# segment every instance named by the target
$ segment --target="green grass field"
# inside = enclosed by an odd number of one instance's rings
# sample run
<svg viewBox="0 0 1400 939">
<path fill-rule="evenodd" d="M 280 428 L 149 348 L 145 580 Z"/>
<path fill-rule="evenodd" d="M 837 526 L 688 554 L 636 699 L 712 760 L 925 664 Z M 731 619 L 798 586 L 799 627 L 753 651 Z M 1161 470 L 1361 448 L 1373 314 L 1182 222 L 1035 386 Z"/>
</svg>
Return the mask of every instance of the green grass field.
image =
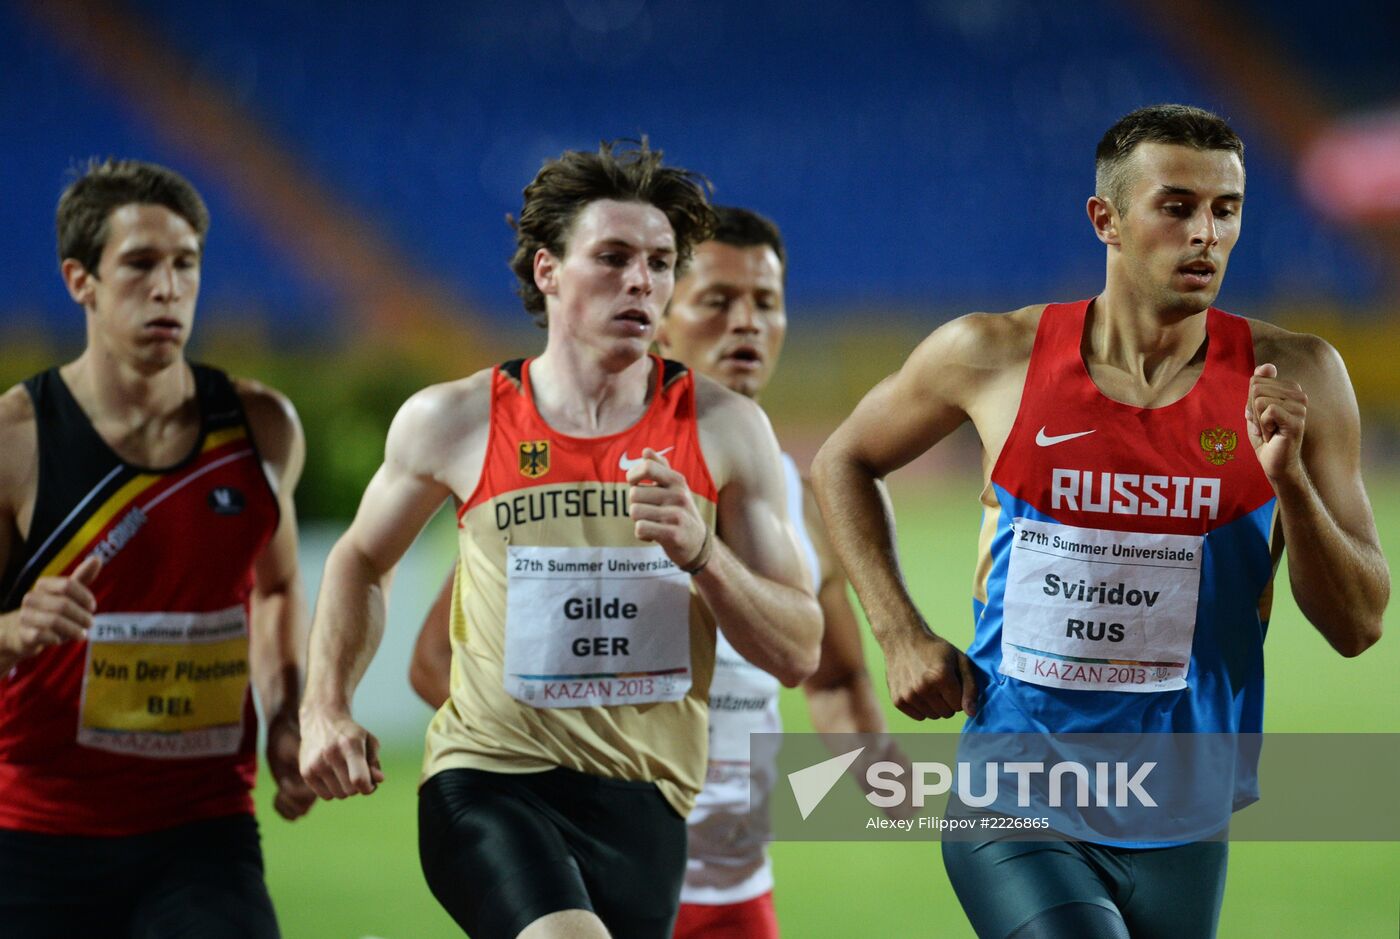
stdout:
<svg viewBox="0 0 1400 939">
<path fill-rule="evenodd" d="M 418 752 L 386 753 L 387 781 L 373 797 L 321 805 L 294 826 L 280 821 L 267 806 L 268 786 L 258 787 L 269 883 L 287 939 L 431 939 L 461 935 L 426 890 L 416 858 L 416 793 Z M 788 938 L 972 937 L 945 876 L 936 841 L 925 844 L 863 843 L 774 843 L 778 916 Z M 1232 845 L 1221 937 L 1395 937 L 1400 929 L 1400 843 L 1237 843 Z M 1400 639 L 1393 635 L 1355 661 L 1339 658 L 1300 616 L 1286 589 L 1280 589 L 1266 650 L 1269 677 L 1266 728 L 1275 732 L 1400 732 Z M 971 635 L 970 585 L 978 519 L 975 482 L 945 481 L 935 494 L 896 488 L 901 554 L 916 597 L 934 627 L 964 646 Z M 1371 484 L 1378 525 L 1394 562 L 1400 549 L 1400 479 Z M 787 730 L 811 730 L 800 693 L 792 692 L 783 701 Z M 897 732 L 955 732 L 959 724 L 918 725 L 890 709 L 889 726 Z M 886 698 L 880 654 L 867 635 L 867 655 L 882 698 Z M 1377 812 L 1394 813 L 1394 806 L 1378 806 Z"/>
</svg>

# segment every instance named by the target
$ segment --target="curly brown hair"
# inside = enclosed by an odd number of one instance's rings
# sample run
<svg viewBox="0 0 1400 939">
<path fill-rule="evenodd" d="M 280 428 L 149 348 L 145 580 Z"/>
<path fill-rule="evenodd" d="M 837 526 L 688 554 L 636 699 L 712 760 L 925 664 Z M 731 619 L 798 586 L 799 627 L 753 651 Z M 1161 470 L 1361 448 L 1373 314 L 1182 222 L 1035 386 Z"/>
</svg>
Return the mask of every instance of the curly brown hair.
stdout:
<svg viewBox="0 0 1400 939">
<path fill-rule="evenodd" d="M 535 254 L 543 247 L 562 259 L 577 215 L 590 203 L 600 200 L 650 203 L 666 215 L 675 233 L 678 269 L 688 261 L 695 245 L 709 237 L 716 220 L 706 195 L 711 186 L 703 175 L 662 164 L 663 153 L 650 147 L 646 138 L 601 143 L 597 152 L 571 150 L 546 163 L 523 192 L 524 200 L 519 219 L 506 216 L 516 235 L 516 247 L 510 265 L 518 280 L 518 291 L 525 308 L 542 328 L 548 324 L 545 299 L 535 283 L 533 267 Z"/>
</svg>

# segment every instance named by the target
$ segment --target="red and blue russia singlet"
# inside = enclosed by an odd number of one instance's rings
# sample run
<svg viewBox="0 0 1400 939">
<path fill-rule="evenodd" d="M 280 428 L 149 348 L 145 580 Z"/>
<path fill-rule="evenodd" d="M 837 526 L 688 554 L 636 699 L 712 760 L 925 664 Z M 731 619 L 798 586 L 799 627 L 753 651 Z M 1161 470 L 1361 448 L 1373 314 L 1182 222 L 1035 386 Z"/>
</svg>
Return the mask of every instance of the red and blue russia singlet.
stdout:
<svg viewBox="0 0 1400 939">
<path fill-rule="evenodd" d="M 683 365 L 651 357 L 653 393 L 644 415 L 627 431 L 595 438 L 568 437 L 547 425 L 534 406 L 528 360 L 505 363 L 493 371 L 489 439 L 480 483 L 459 510 L 459 557 L 451 616 L 451 695 L 428 729 L 423 778 L 454 766 L 504 773 L 538 772 L 560 766 L 596 776 L 654 783 L 681 816 L 688 813 L 705 778 L 706 699 L 715 660 L 715 627 L 709 610 L 658 545 L 638 541 L 629 512 L 627 472 L 649 446 L 685 477 L 701 517 L 713 528 L 718 492 L 700 449 L 693 376 Z"/>
<path fill-rule="evenodd" d="M 254 563 L 278 525 L 278 506 L 253 443 L 238 394 L 223 372 L 195 365 L 193 370 L 201 419 L 200 439 L 187 459 L 166 470 L 147 470 L 122 461 L 97 433 L 55 368 L 25 381 L 37 417 L 39 474 L 33 521 L 0 582 L 0 608 L 14 610 L 39 577 L 70 574 L 91 553 L 105 561 L 92 586 L 98 608 L 87 641 L 62 643 L 21 661 L 0 682 L 0 827 L 46 833 L 107 836 L 133 835 L 201 819 L 253 811 L 250 792 L 256 772 L 257 723 L 249 688 L 248 615 Z"/>
<path fill-rule="evenodd" d="M 969 653 L 984 691 L 982 710 L 966 724 L 967 733 L 1257 733 L 1262 730 L 1263 654 L 1273 575 L 1270 542 L 1277 500 L 1250 444 L 1243 414 L 1255 358 L 1249 322 L 1211 307 L 1205 316 L 1208 342 L 1204 369 L 1189 393 L 1173 404 L 1149 409 L 1118 403 L 1099 392 L 1079 352 L 1089 301 L 1047 306 L 1039 323 L 1018 414 L 983 494 L 984 514 L 974 608 L 976 631 Z M 1236 807 L 1257 798 L 1253 766 L 1240 766 L 1235 783 Z"/>
</svg>

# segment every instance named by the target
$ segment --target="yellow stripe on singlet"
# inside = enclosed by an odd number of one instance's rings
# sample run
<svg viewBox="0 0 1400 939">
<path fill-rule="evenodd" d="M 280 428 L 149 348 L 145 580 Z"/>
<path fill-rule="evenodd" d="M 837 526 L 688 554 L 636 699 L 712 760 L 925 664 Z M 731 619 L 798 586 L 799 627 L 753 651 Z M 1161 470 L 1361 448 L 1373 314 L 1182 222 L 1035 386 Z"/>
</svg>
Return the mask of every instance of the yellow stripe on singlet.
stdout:
<svg viewBox="0 0 1400 939">
<path fill-rule="evenodd" d="M 233 440 L 247 437 L 246 429 L 240 425 L 209 433 L 206 437 L 204 444 L 201 449 L 201 455 L 209 452 Z"/>
<path fill-rule="evenodd" d="M 89 516 L 87 520 L 43 569 L 39 573 L 39 577 L 52 576 L 66 569 L 77 556 L 89 547 L 98 534 L 107 526 L 110 521 L 129 506 L 144 492 L 156 483 L 166 478 L 167 474 L 147 473 L 137 475 L 127 482 Z M 247 438 L 246 430 L 240 425 L 208 434 L 200 451 L 201 455 L 239 438 Z"/>
</svg>

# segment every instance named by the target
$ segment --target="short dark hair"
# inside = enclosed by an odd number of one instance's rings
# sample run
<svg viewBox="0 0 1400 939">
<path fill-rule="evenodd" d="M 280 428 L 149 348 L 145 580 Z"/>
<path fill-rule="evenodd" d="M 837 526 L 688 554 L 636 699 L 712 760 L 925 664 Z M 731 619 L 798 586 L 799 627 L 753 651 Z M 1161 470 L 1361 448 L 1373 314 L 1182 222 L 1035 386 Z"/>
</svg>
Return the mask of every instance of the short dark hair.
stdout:
<svg viewBox="0 0 1400 939">
<path fill-rule="evenodd" d="M 778 226 L 770 219 L 749 209 L 727 206 L 714 206 L 717 222 L 709 240 L 740 248 L 771 246 L 786 272 L 786 258 L 784 242 Z"/>
<path fill-rule="evenodd" d="M 688 261 L 696 244 L 708 238 L 714 224 L 714 214 L 707 200 L 708 181 L 703 176 L 681 168 L 662 165 L 663 151 L 652 149 L 645 137 L 638 141 L 602 142 L 596 152 L 571 150 L 546 163 L 523 192 L 524 200 L 519 220 L 506 216 L 516 235 L 516 248 L 510 265 L 518 280 L 518 291 L 526 309 L 541 327 L 547 324 L 546 300 L 534 282 L 533 264 L 536 253 L 543 247 L 562 259 L 577 215 L 590 203 L 600 200 L 650 203 L 666 215 L 675 234 L 678 268 Z"/>
<path fill-rule="evenodd" d="M 1159 104 L 1138 109 L 1119 119 L 1104 135 L 1096 148 L 1096 195 L 1109 201 L 1122 213 L 1126 212 L 1126 193 L 1130 184 L 1127 161 L 1134 149 L 1142 143 L 1161 143 L 1186 146 L 1199 150 L 1224 150 L 1234 152 L 1244 166 L 1244 142 L 1224 119 L 1206 110 L 1182 104 Z"/>
<path fill-rule="evenodd" d="M 61 195 L 56 213 L 57 245 L 60 262 L 71 258 L 79 261 L 89 273 L 95 274 L 109 234 L 109 220 L 113 211 L 129 204 L 153 204 L 163 206 L 184 218 L 195 232 L 202 251 L 210 222 L 207 207 L 195 187 L 180 174 L 166 167 L 141 161 L 91 158 Z"/>
</svg>

